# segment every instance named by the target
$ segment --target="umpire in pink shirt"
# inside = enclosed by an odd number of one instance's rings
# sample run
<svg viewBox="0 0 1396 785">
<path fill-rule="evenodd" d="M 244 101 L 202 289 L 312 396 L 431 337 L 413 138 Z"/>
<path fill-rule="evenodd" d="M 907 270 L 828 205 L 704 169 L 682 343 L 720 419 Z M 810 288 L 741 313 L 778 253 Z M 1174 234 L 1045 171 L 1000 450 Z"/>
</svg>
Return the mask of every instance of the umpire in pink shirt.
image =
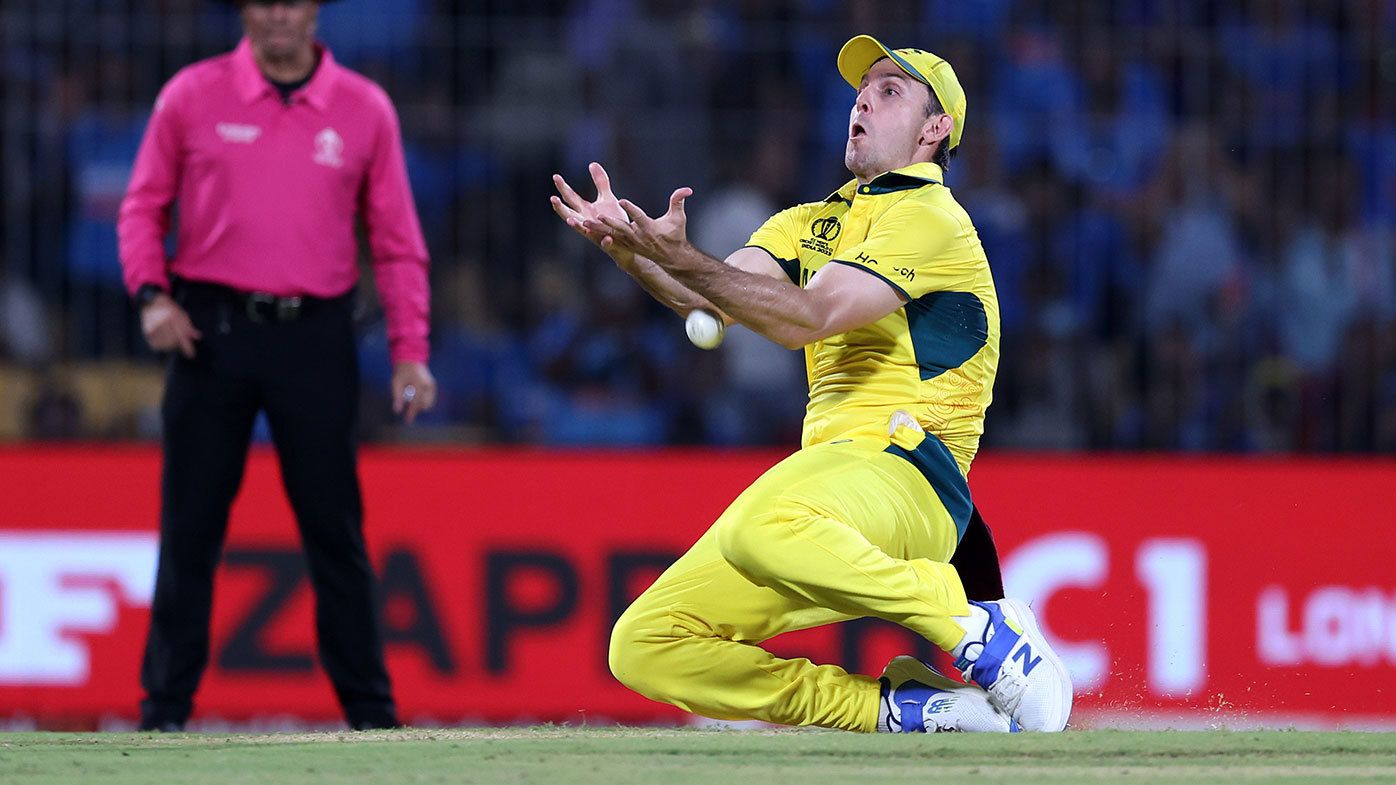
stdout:
<svg viewBox="0 0 1396 785">
<path fill-rule="evenodd" d="M 155 105 L 120 212 L 118 230 L 125 283 L 140 307 L 142 330 L 154 350 L 173 352 L 162 408 L 164 430 L 160 556 L 142 676 L 141 724 L 144 729 L 181 730 L 192 710 L 193 696 L 207 662 L 213 578 L 258 411 L 267 416 L 315 590 L 319 653 L 349 723 L 355 729 L 397 726 L 376 611 L 376 580 L 365 551 L 354 432 L 358 384 L 351 302 L 357 277 L 355 221 L 363 220 L 389 332 L 394 407 L 409 421 L 433 404 L 437 387 L 428 367 L 428 257 L 408 184 L 396 113 L 386 93 L 370 80 L 335 63 L 329 50 L 313 38 L 320 5 L 312 0 L 244 0 L 239 3 L 245 36 L 233 52 L 185 67 L 164 87 Z M 164 242 L 178 210 L 174 259 L 166 259 Z"/>
</svg>

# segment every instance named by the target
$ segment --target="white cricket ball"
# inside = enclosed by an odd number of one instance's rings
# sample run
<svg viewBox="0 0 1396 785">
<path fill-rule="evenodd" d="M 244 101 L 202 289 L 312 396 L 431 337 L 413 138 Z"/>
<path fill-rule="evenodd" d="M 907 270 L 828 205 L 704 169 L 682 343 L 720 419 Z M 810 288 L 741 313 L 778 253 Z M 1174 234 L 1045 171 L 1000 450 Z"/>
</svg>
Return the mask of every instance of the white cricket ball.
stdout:
<svg viewBox="0 0 1396 785">
<path fill-rule="evenodd" d="M 685 329 L 690 342 L 699 348 L 707 350 L 715 349 L 721 344 L 724 336 L 724 324 L 719 318 L 704 310 L 693 310 L 686 318 Z"/>
</svg>

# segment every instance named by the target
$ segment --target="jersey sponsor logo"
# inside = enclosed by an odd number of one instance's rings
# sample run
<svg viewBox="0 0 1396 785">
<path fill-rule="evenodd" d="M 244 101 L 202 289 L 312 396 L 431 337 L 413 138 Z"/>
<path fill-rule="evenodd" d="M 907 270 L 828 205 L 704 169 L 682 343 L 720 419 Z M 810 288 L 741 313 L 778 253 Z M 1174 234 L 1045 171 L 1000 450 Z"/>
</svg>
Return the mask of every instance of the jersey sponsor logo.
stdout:
<svg viewBox="0 0 1396 785">
<path fill-rule="evenodd" d="M 878 263 L 876 259 L 868 256 L 867 254 L 859 252 L 855 257 L 855 261 L 868 266 L 876 266 Z"/>
<path fill-rule="evenodd" d="M 218 122 L 215 127 L 216 132 L 224 142 L 239 144 L 250 144 L 260 137 L 262 128 L 255 125 L 224 122 Z"/>
<path fill-rule="evenodd" d="M 314 140 L 315 152 L 312 160 L 318 164 L 335 168 L 340 168 L 343 164 L 342 156 L 344 145 L 343 139 L 333 128 L 327 127 L 318 133 Z"/>
<path fill-rule="evenodd" d="M 1041 656 L 1034 657 L 1030 644 L 1024 643 L 1012 654 L 1011 659 L 1019 661 L 1023 668 L 1024 676 L 1029 675 L 1042 660 Z"/>
</svg>

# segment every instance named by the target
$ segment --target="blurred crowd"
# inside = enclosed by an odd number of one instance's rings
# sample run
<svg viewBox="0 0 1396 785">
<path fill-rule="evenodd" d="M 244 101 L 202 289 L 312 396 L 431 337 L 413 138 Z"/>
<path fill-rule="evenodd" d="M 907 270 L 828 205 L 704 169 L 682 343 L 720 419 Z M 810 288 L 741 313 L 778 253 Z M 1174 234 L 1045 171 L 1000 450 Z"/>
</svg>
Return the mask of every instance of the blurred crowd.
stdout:
<svg viewBox="0 0 1396 785">
<path fill-rule="evenodd" d="M 587 161 L 605 162 L 619 193 L 657 211 L 673 187 L 692 186 L 690 237 L 719 258 L 738 247 L 767 216 L 795 202 L 821 199 L 849 178 L 841 163 L 852 93 L 833 67 L 838 46 L 858 31 L 937 52 L 953 64 L 969 95 L 965 138 L 946 180 L 975 221 L 991 263 L 1003 313 L 1003 354 L 984 445 L 998 448 L 1229 451 L 1396 451 L 1396 0 L 1116 0 L 877 0 L 476 0 L 347 0 L 324 7 L 320 34 L 339 59 L 384 84 L 401 113 L 410 174 L 433 259 L 433 361 L 443 399 L 421 428 L 403 429 L 390 418 L 385 337 L 370 285 L 361 287 L 365 435 L 369 438 L 582 445 L 795 444 L 805 401 L 803 358 L 738 329 L 713 353 L 690 347 L 679 321 L 557 221 L 547 205 L 553 171 L 583 182 Z M 144 347 L 120 282 L 114 232 L 116 211 L 154 94 L 180 65 L 230 49 L 239 33 L 235 12 L 212 0 L 14 0 L 3 5 L 4 128 L 0 140 L 0 435 L 34 438 L 152 437 L 160 364 Z"/>
</svg>

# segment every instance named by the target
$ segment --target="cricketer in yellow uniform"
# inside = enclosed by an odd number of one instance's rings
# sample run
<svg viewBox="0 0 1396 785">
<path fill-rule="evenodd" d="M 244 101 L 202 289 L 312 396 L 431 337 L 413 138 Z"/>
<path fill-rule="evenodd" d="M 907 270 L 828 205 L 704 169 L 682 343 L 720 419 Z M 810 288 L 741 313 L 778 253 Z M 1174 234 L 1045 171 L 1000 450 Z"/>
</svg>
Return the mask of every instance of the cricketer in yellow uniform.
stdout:
<svg viewBox="0 0 1396 785">
<path fill-rule="evenodd" d="M 790 281 L 803 288 L 827 265 L 846 265 L 879 279 L 899 295 L 902 306 L 868 324 L 815 341 L 805 347 L 810 393 L 801 449 L 769 470 L 737 498 L 709 531 L 626 610 L 612 633 L 610 667 L 623 683 L 645 695 L 709 717 L 873 731 L 878 721 L 878 680 L 802 659 L 779 659 L 758 645 L 781 633 L 868 615 L 900 623 L 949 651 L 966 632 L 951 619 L 970 611 L 957 574 L 948 563 L 971 514 L 967 477 L 982 431 L 998 360 L 999 312 L 990 270 L 973 224 L 944 184 L 941 167 L 926 160 L 845 185 L 822 202 L 798 205 L 771 217 L 748 243 L 776 261 Z M 955 123 L 947 144 L 958 143 L 964 116 L 964 95 L 945 61 L 921 50 L 887 50 L 868 37 L 858 37 L 840 52 L 839 69 L 856 89 L 874 61 L 888 56 L 933 89 Z M 908 415 L 921 427 L 906 425 L 889 430 L 889 424 Z"/>
<path fill-rule="evenodd" d="M 903 308 L 866 327 L 819 341 L 805 348 L 811 399 L 804 422 L 802 448 L 847 437 L 886 437 L 888 419 L 895 410 L 906 411 L 947 446 L 962 474 L 967 474 L 981 435 L 998 359 L 998 307 L 988 263 L 968 215 L 943 184 L 943 173 L 935 163 L 919 163 L 881 175 L 865 186 L 853 180 L 820 203 L 802 204 L 776 214 L 754 233 L 748 244 L 773 256 L 794 282 L 803 285 L 827 263 L 855 266 L 885 281 L 908 300 Z"/>
</svg>

